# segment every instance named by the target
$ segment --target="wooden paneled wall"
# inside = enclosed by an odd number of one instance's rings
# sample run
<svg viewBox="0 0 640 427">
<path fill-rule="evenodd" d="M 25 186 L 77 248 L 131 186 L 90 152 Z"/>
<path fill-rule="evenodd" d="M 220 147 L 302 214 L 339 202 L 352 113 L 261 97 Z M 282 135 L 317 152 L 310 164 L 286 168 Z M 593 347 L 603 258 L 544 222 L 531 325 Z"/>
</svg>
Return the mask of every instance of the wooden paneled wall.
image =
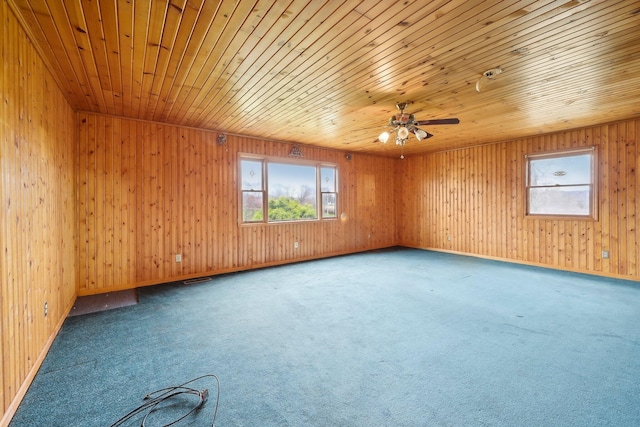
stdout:
<svg viewBox="0 0 640 427">
<path fill-rule="evenodd" d="M 0 3 L 0 51 L 2 59 L 0 78 L 0 170 L 1 177 L 0 192 L 0 248 L 0 351 L 2 358 L 0 369 L 0 425 L 7 425 L 38 368 L 70 308 L 75 296 L 75 230 L 73 150 L 74 130 L 74 114 L 6 2 Z M 43 310 L 47 303 L 47 316 Z"/>
<path fill-rule="evenodd" d="M 613 277 L 640 280 L 640 220 L 637 215 L 640 204 L 637 194 L 640 187 L 640 149 L 637 141 L 640 134 L 640 120 L 630 120 L 611 124 L 505 142 L 408 158 L 398 168 L 397 182 L 401 183 L 402 196 L 398 203 L 398 239 L 402 245 L 456 252 Z M 525 217 L 525 154 L 585 146 L 597 146 L 598 166 L 597 183 L 599 216 L 597 220 L 536 219 Z M 602 259 L 602 250 L 609 250 L 610 259 Z"/>
<path fill-rule="evenodd" d="M 217 133 L 194 129 L 86 113 L 78 113 L 78 183 L 78 259 L 79 295 L 92 294 L 187 278 L 391 246 L 396 243 L 394 173 L 382 174 L 378 171 L 393 171 L 395 159 L 358 154 L 347 160 L 345 152 L 300 146 L 304 159 L 338 164 L 338 210 L 345 216 L 337 220 L 243 226 L 239 222 L 238 153 L 247 153 L 288 158 L 292 144 L 228 135 L 226 145 L 217 145 Z M 182 263 L 175 262 L 175 254 L 182 254 Z"/>
</svg>

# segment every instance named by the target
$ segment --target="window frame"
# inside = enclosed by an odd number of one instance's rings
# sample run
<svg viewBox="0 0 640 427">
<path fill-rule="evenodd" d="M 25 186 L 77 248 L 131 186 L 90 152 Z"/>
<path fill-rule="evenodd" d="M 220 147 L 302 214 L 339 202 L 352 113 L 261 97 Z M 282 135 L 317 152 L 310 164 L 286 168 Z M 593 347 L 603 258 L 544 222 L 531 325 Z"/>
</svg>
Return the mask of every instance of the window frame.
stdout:
<svg viewBox="0 0 640 427">
<path fill-rule="evenodd" d="M 272 225 L 292 223 L 300 223 L 337 220 L 338 216 L 338 178 L 339 172 L 338 165 L 330 162 L 314 161 L 271 156 L 264 156 L 246 153 L 239 153 L 238 157 L 239 191 L 238 213 L 239 223 L 242 226 L 261 225 Z M 316 204 L 316 218 L 304 218 L 288 220 L 269 220 L 268 210 L 269 200 L 269 175 L 268 171 L 270 163 L 298 166 L 307 166 L 315 168 L 316 182 L 315 194 Z M 242 165 L 243 161 L 255 161 L 261 163 L 262 183 L 262 188 L 258 191 L 246 190 L 243 188 L 242 175 Z M 262 208 L 263 216 L 262 220 L 250 221 L 244 219 L 244 194 L 250 192 L 260 192 L 262 195 Z M 330 168 L 334 169 L 334 177 L 335 191 L 331 192 L 322 192 L 321 176 L 322 168 Z M 335 216 L 324 216 L 323 195 L 328 193 L 335 194 Z"/>
<path fill-rule="evenodd" d="M 320 205 L 319 207 L 320 219 L 337 219 L 338 203 L 338 170 L 337 166 L 333 165 L 324 164 L 320 164 L 317 168 L 318 180 L 318 195 L 319 193 L 318 201 Z M 323 191 L 322 184 L 322 169 L 333 169 L 333 191 Z M 333 216 L 325 215 L 324 196 L 329 194 L 333 194 L 335 202 L 334 205 L 334 212 Z"/>
<path fill-rule="evenodd" d="M 525 217 L 535 219 L 554 218 L 584 220 L 597 220 L 598 216 L 597 173 L 597 147 L 595 146 L 559 150 L 550 152 L 544 152 L 529 154 L 525 154 Z M 560 159 L 564 157 L 572 157 L 590 154 L 590 182 L 569 184 L 541 185 L 531 185 L 532 174 L 531 171 L 531 163 L 536 160 L 553 159 Z M 589 186 L 589 213 L 584 215 L 576 213 L 531 213 L 531 189 L 540 188 L 559 188 L 576 187 L 579 186 Z"/>
<path fill-rule="evenodd" d="M 239 198 L 239 219 L 241 224 L 259 224 L 263 222 L 266 214 L 265 207 L 266 206 L 264 201 L 267 196 L 266 169 L 264 159 L 257 157 L 244 157 L 240 156 L 238 164 L 238 173 L 240 185 L 239 186 L 240 193 Z M 245 190 L 243 186 L 242 160 L 253 161 L 261 163 L 261 190 Z M 260 193 L 262 201 L 262 211 L 263 221 L 249 221 L 244 219 L 244 197 L 245 193 Z"/>
</svg>

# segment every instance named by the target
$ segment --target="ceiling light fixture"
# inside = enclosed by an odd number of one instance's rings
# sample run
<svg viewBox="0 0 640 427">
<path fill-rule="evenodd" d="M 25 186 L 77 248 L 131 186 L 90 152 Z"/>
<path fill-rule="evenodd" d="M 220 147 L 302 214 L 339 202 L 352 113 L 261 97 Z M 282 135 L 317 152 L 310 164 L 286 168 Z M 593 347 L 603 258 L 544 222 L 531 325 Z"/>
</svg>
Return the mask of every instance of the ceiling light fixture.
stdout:
<svg viewBox="0 0 640 427">
<path fill-rule="evenodd" d="M 387 142 L 393 133 L 395 133 L 395 144 L 403 147 L 408 140 L 410 133 L 414 133 L 418 141 L 431 137 L 432 135 L 416 127 L 417 123 L 413 114 L 405 114 L 403 110 L 407 107 L 408 103 L 407 101 L 402 103 L 397 103 L 396 106 L 400 111 L 400 115 L 393 115 L 389 120 L 388 125 L 393 129 L 390 131 L 384 131 L 379 135 L 378 140 L 383 143 Z M 405 158 L 402 154 L 400 158 Z"/>
<path fill-rule="evenodd" d="M 379 141 L 385 143 L 387 142 L 390 136 L 389 132 L 385 131 L 381 133 L 378 138 Z"/>
<path fill-rule="evenodd" d="M 414 114 L 405 114 L 404 111 L 409 102 L 396 103 L 396 106 L 401 114 L 394 115 L 389 119 L 388 124 L 392 129 L 389 131 L 382 132 L 374 142 L 379 142 L 386 143 L 393 133 L 395 136 L 395 144 L 402 147 L 402 153 L 400 158 L 404 160 L 403 150 L 404 146 L 413 132 L 418 142 L 433 136 L 433 135 L 417 127 L 423 125 L 432 125 L 455 124 L 459 124 L 459 119 L 455 118 L 445 119 L 439 119 L 416 121 Z"/>
<path fill-rule="evenodd" d="M 421 129 L 416 129 L 414 133 L 416 137 L 417 140 L 420 141 L 423 139 L 427 138 L 431 135 L 425 131 Z"/>
</svg>

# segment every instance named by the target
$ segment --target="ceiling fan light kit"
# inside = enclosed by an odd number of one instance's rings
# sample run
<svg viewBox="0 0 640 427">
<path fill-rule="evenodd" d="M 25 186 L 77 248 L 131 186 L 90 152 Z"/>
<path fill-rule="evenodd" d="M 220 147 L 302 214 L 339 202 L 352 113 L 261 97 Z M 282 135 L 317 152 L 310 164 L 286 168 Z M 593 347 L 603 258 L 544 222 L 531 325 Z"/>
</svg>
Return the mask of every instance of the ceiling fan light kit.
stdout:
<svg viewBox="0 0 640 427">
<path fill-rule="evenodd" d="M 408 138 L 409 134 L 409 130 L 404 126 L 401 127 L 400 126 L 397 132 L 397 142 L 399 138 L 399 140 L 406 141 Z"/>
<path fill-rule="evenodd" d="M 432 135 L 421 129 L 416 129 L 414 133 L 415 135 L 417 140 L 420 141 L 427 138 L 431 137 Z"/>
<path fill-rule="evenodd" d="M 395 143 L 403 148 L 412 133 L 419 142 L 433 136 L 433 135 L 417 127 L 425 125 L 438 125 L 459 124 L 459 118 L 438 119 L 418 121 L 413 114 L 405 114 L 404 111 L 409 103 L 407 102 L 396 103 L 396 106 L 401 113 L 398 115 L 394 115 L 389 119 L 388 126 L 392 127 L 391 131 L 385 131 L 381 133 L 376 141 L 386 143 L 389 139 L 391 134 L 395 133 Z M 403 153 L 399 158 L 404 159 Z"/>
<path fill-rule="evenodd" d="M 388 140 L 390 136 L 390 135 L 386 130 L 379 135 L 378 140 L 383 143 L 386 143 Z"/>
</svg>

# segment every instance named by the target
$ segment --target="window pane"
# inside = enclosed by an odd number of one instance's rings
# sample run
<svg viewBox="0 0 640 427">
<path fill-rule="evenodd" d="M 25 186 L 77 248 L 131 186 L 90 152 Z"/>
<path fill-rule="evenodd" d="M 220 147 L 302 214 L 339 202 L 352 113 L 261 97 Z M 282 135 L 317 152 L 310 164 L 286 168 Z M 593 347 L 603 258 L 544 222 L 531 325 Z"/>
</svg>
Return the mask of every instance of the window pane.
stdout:
<svg viewBox="0 0 640 427">
<path fill-rule="evenodd" d="M 336 169 L 333 167 L 321 167 L 321 192 L 336 192 Z"/>
<path fill-rule="evenodd" d="M 247 222 L 258 221 L 263 221 L 263 192 L 242 192 L 242 202 L 243 214 L 242 212 L 243 221 Z"/>
<path fill-rule="evenodd" d="M 530 188 L 529 207 L 529 213 L 533 214 L 580 215 L 586 216 L 590 215 L 590 186 L 584 185 L 582 186 Z"/>
<path fill-rule="evenodd" d="M 559 185 L 591 184 L 591 154 L 580 154 L 578 155 L 562 156 L 553 158 L 531 159 L 530 164 L 530 186 L 536 186 Z"/>
<path fill-rule="evenodd" d="M 262 191 L 263 189 L 262 178 L 263 180 L 262 167 L 262 161 L 258 160 L 241 160 L 241 168 L 242 190 L 247 190 Z"/>
<path fill-rule="evenodd" d="M 268 216 L 270 221 L 283 221 L 301 219 L 317 219 L 316 182 L 316 166 L 310 166 L 275 163 L 268 163 Z"/>
<path fill-rule="evenodd" d="M 336 218 L 336 193 L 322 193 L 322 218 Z"/>
</svg>

